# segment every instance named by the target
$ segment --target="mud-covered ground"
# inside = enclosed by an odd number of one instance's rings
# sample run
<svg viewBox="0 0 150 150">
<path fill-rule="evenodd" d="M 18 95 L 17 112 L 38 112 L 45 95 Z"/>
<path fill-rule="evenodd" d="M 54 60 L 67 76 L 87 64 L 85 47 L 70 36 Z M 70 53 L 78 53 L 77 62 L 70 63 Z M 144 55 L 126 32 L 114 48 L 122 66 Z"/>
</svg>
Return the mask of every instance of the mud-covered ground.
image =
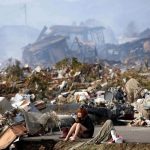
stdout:
<svg viewBox="0 0 150 150">
<path fill-rule="evenodd" d="M 53 150 L 53 148 L 56 143 L 56 141 L 52 140 L 41 140 L 39 141 L 22 141 L 17 143 L 17 145 L 16 149 L 19 150 Z"/>
<path fill-rule="evenodd" d="M 83 146 L 80 148 L 77 149 L 79 150 L 149 150 L 150 148 L 150 144 L 145 144 L 129 143 L 125 143 L 121 144 L 107 144 L 91 145 Z M 61 143 L 57 143 L 54 148 L 54 150 L 72 150 L 70 149 L 74 147 L 73 146 L 75 143 L 74 144 L 69 142 L 68 143 L 60 142 Z"/>
<path fill-rule="evenodd" d="M 34 141 L 30 142 L 20 143 L 20 145 L 18 147 L 19 150 L 73 150 L 74 145 L 79 144 L 78 142 L 65 142 L 61 141 L 57 143 L 56 143 L 53 141 L 47 141 L 33 142 Z M 91 145 L 83 146 L 79 148 L 76 149 L 79 150 L 150 150 L 150 144 L 133 143 L 125 143 L 121 144 L 107 144 Z"/>
</svg>

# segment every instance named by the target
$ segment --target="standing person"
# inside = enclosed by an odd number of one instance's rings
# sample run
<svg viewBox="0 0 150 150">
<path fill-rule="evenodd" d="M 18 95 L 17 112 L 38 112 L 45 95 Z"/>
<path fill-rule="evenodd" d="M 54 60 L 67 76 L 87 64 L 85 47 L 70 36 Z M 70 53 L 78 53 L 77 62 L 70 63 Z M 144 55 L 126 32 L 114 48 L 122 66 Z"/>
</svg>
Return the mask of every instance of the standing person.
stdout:
<svg viewBox="0 0 150 150">
<path fill-rule="evenodd" d="M 84 108 L 80 108 L 79 110 L 78 108 L 76 122 L 73 124 L 68 133 L 65 139 L 63 140 L 65 141 L 69 140 L 69 137 L 71 141 L 73 141 L 77 139 L 78 137 L 81 138 L 91 138 L 93 136 L 94 130 L 94 126 L 92 121 L 88 115 L 88 113 L 86 109 Z"/>
</svg>

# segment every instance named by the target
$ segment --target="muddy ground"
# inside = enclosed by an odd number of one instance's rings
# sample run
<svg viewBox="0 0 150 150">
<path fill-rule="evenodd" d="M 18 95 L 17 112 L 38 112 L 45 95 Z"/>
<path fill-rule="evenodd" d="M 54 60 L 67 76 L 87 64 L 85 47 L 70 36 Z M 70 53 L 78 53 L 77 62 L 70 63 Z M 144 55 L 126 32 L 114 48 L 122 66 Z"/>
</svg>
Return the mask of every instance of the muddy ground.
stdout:
<svg viewBox="0 0 150 150">
<path fill-rule="evenodd" d="M 103 144 L 95 145 L 81 146 L 83 147 L 76 149 L 79 150 L 149 150 L 150 148 L 150 144 L 144 144 L 130 143 L 126 144 L 128 143 L 125 143 L 121 144 Z M 73 150 L 72 148 L 75 143 L 69 143 L 71 142 L 65 143 L 67 142 L 63 143 L 65 142 L 60 142 L 56 144 L 54 148 L 54 150 Z"/>
<path fill-rule="evenodd" d="M 18 150 L 74 150 L 73 147 L 78 144 L 81 144 L 78 142 L 65 142 L 61 141 L 57 143 L 55 141 L 47 140 L 48 141 L 33 142 L 35 141 L 29 142 L 20 143 L 18 146 Z M 107 144 L 91 145 L 83 146 L 79 148 L 76 149 L 79 150 L 150 150 L 150 144 L 133 143 L 125 143 L 121 144 Z"/>
</svg>

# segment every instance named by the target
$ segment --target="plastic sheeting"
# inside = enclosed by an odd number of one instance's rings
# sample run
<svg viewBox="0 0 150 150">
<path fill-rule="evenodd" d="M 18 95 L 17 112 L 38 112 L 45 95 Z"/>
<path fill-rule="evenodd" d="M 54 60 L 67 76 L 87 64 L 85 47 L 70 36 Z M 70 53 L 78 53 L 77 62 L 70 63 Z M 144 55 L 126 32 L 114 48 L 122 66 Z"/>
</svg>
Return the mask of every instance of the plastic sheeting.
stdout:
<svg viewBox="0 0 150 150">
<path fill-rule="evenodd" d="M 11 110 L 13 108 L 8 100 L 4 97 L 0 97 L 0 114 L 2 114 L 6 112 L 7 111 Z"/>
<path fill-rule="evenodd" d="M 23 111 L 22 113 L 23 113 L 25 119 L 26 125 L 27 130 L 29 134 L 33 135 L 37 133 L 44 127 L 47 125 L 51 127 L 49 128 L 53 128 L 57 121 L 59 121 L 56 119 L 58 119 L 56 114 L 53 112 L 48 112 L 41 114 L 43 113 L 37 112 L 27 112 Z"/>
</svg>

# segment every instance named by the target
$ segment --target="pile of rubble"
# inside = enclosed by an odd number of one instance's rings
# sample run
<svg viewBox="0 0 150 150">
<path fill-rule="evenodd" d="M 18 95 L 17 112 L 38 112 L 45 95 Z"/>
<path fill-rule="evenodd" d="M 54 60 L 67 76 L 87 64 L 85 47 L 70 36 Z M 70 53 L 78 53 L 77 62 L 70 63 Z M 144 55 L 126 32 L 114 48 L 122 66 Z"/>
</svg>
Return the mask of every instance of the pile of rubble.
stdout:
<svg viewBox="0 0 150 150">
<path fill-rule="evenodd" d="M 84 64 L 79 62 L 75 57 L 71 59 L 65 59 L 56 64 L 55 67 L 43 69 L 39 66 L 33 69 L 26 65 L 22 67 L 17 61 L 13 66 L 9 66 L 1 71 L 0 76 L 0 133 L 0 149 L 4 149 L 10 146 L 13 142 L 18 141 L 21 137 L 46 135 L 53 132 L 54 129 L 60 131 L 62 127 L 71 126 L 74 120 L 74 115 L 70 115 L 79 107 L 86 107 L 90 116 L 95 123 L 99 123 L 104 118 L 115 120 L 123 119 L 130 120 L 132 125 L 145 126 L 143 125 L 150 126 L 150 93 L 149 89 L 145 89 L 148 85 L 148 76 L 143 77 L 140 73 L 135 70 L 128 70 L 124 72 L 116 66 L 115 67 L 107 66 L 103 64 Z M 136 123 L 137 117 L 145 121 L 145 123 Z M 136 115 L 135 123 L 134 121 Z"/>
</svg>

